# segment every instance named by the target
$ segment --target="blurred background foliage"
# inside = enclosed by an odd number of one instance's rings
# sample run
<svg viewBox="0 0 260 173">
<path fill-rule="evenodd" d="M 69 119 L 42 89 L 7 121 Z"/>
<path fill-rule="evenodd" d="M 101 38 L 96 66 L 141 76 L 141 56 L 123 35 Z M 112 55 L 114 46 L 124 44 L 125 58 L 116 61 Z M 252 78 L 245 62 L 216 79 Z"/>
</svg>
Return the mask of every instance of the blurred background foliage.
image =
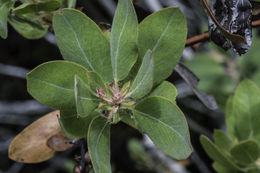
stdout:
<svg viewBox="0 0 260 173">
<path fill-rule="evenodd" d="M 226 52 L 219 48 L 211 42 L 200 43 L 195 46 L 185 48 L 181 62 L 187 66 L 191 71 L 197 75 L 200 80 L 199 89 L 208 94 L 212 94 L 218 103 L 219 109 L 213 111 L 206 108 L 187 85 L 176 72 L 172 73 L 168 80 L 176 85 L 178 92 L 177 103 L 185 114 L 189 125 L 192 143 L 194 148 L 194 152 L 188 160 L 180 161 L 173 160 L 161 152 L 155 147 L 147 136 L 142 136 L 135 130 L 122 123 L 115 125 L 112 129 L 112 151 L 112 165 L 114 172 L 121 173 L 193 173 L 197 172 L 204 173 L 209 173 L 214 172 L 211 166 L 212 162 L 205 153 L 199 141 L 199 137 L 202 133 L 212 139 L 213 129 L 221 129 L 226 131 L 226 127 L 224 119 L 224 111 L 227 99 L 234 91 L 239 82 L 245 78 L 251 79 L 260 86 L 260 44 L 259 29 L 255 29 L 252 46 L 247 54 L 240 57 L 231 51 Z M 61 55 L 56 45 L 55 38 L 51 27 L 43 38 L 36 40 L 29 40 L 24 38 L 15 31 L 9 26 L 9 34 L 6 40 L 0 38 L 0 161 L 0 173 L 45 173 L 72 172 L 74 166 L 77 162 L 77 157 L 80 153 L 79 147 L 75 146 L 67 151 L 59 153 L 53 158 L 45 162 L 38 164 L 24 164 L 14 162 L 8 158 L 8 147 L 13 138 L 24 128 L 38 118 L 52 110 L 34 100 L 27 92 L 25 76 L 31 69 L 42 63 L 52 60 L 57 60 L 62 59 Z M 188 38 L 203 33 L 207 30 L 207 17 L 198 0 L 139 0 L 135 5 L 138 17 L 141 20 L 148 15 L 162 8 L 172 6 L 179 6 L 187 18 L 188 28 Z M 78 0 L 76 6 L 80 9 L 98 24 L 102 22 L 109 25 L 112 21 L 116 6 L 116 0 Z"/>
</svg>

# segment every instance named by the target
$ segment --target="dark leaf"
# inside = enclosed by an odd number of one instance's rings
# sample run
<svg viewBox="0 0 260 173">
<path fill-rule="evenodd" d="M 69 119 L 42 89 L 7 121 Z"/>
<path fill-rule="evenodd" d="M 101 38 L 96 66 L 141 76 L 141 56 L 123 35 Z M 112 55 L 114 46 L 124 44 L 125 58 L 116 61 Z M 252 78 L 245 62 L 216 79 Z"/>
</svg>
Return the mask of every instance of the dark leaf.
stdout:
<svg viewBox="0 0 260 173">
<path fill-rule="evenodd" d="M 209 95 L 206 94 L 198 90 L 198 84 L 199 80 L 196 75 L 192 72 L 185 66 L 182 64 L 180 63 L 176 65 L 175 70 L 183 79 L 189 86 L 195 94 L 202 102 L 206 107 L 212 110 L 214 110 L 218 109 L 217 103 L 216 102 L 213 96 Z"/>
</svg>

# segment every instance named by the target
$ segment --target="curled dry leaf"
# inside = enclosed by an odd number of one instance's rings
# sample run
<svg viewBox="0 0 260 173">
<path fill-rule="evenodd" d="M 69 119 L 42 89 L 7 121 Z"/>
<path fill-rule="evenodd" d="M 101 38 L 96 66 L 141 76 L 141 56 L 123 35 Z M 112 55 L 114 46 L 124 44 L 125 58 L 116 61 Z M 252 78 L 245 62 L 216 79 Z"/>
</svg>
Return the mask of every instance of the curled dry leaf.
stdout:
<svg viewBox="0 0 260 173">
<path fill-rule="evenodd" d="M 44 116 L 37 120 L 27 127 L 19 134 L 16 136 L 9 147 L 9 158 L 18 162 L 29 163 L 38 163 L 49 159 L 55 155 L 55 150 L 53 150 L 57 148 L 62 149 L 57 146 L 50 148 L 47 143 L 48 140 L 51 141 L 58 136 L 61 134 L 61 130 L 57 116 L 59 116 L 59 111 L 54 111 Z M 56 142 L 52 142 L 50 143 L 54 143 Z M 63 149 L 65 149 L 64 147 L 63 145 Z"/>
<path fill-rule="evenodd" d="M 222 0 L 211 0 L 211 9 L 205 0 L 201 0 L 210 17 L 209 20 L 209 25 L 210 37 L 213 42 L 219 46 L 226 50 L 232 48 L 240 55 L 245 54 L 248 50 L 252 42 L 252 28 L 251 24 L 252 18 L 252 6 L 249 0 L 228 0 L 230 1 Z"/>
</svg>

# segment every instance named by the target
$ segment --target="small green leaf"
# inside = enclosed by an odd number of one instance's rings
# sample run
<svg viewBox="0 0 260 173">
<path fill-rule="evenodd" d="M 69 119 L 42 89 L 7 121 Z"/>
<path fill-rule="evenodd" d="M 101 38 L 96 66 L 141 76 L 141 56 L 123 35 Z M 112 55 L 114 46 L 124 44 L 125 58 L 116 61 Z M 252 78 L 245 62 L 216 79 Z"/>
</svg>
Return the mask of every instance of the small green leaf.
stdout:
<svg viewBox="0 0 260 173">
<path fill-rule="evenodd" d="M 227 136 L 222 130 L 214 130 L 214 136 L 213 136 L 215 144 L 220 148 L 226 151 L 227 152 L 229 152 L 232 146 L 232 142 L 231 141 Z"/>
<path fill-rule="evenodd" d="M 192 152 L 192 148 L 190 142 L 190 138 L 187 123 L 183 114 L 177 106 L 167 99 L 160 97 L 149 97 L 145 99 L 138 103 L 133 111 L 138 127 L 145 133 L 147 133 L 157 147 L 170 156 L 176 159 L 184 159 L 188 157 Z"/>
<path fill-rule="evenodd" d="M 149 93 L 153 86 L 153 73 L 154 69 L 153 58 L 152 52 L 149 50 L 148 50 L 144 58 L 141 66 L 130 88 L 129 92 L 129 96 L 130 96 L 133 98 L 138 99 L 143 97 Z"/>
<path fill-rule="evenodd" d="M 77 111 L 77 115 L 80 117 L 85 117 L 90 115 L 97 107 L 100 101 L 100 99 L 99 99 L 93 95 L 88 86 L 76 75 L 75 74 L 74 81 L 74 91 L 76 106 Z"/>
<path fill-rule="evenodd" d="M 70 109 L 75 107 L 74 90 L 74 76 L 76 75 L 83 79 L 85 83 L 87 83 L 85 73 L 86 75 L 86 69 L 79 65 L 71 62 L 65 61 L 52 61 L 42 64 L 27 74 L 27 84 L 28 92 L 36 99 L 42 103 L 52 108 L 61 110 L 64 109 Z"/>
<path fill-rule="evenodd" d="M 240 141 L 254 138 L 260 145 L 260 125 L 259 127 L 260 121 L 259 117 L 260 107 L 260 90 L 257 86 L 256 84 L 249 80 L 243 80 L 239 85 L 236 90 L 233 100 L 233 108 L 235 119 L 235 128 L 237 133 L 237 137 L 238 137 Z"/>
<path fill-rule="evenodd" d="M 204 149 L 207 153 L 211 159 L 217 162 L 223 166 L 224 167 L 233 171 L 241 171 L 243 172 L 244 170 L 234 163 L 230 156 L 229 156 L 221 151 L 221 149 L 212 142 L 205 136 L 201 135 L 203 136 L 200 136 L 200 141 Z"/>
<path fill-rule="evenodd" d="M 111 35 L 111 61 L 113 69 L 113 75 L 116 82 L 124 79 L 128 74 L 131 69 L 135 63 L 137 59 L 138 54 L 137 43 L 137 29 L 138 23 L 134 8 L 131 0 L 119 0 L 116 12 L 113 21 Z"/>
<path fill-rule="evenodd" d="M 91 159 L 95 173 L 111 173 L 110 156 L 110 124 L 107 119 L 107 118 L 100 116 L 96 117 L 98 118 L 93 119 L 89 127 L 88 138 L 88 149 Z"/>
<path fill-rule="evenodd" d="M 257 143 L 252 140 L 247 140 L 249 141 L 244 141 L 236 145 L 232 148 L 230 152 L 231 152 L 232 157 L 236 160 L 241 164 L 243 165 L 248 164 L 250 164 L 254 162 L 258 159 L 259 155 L 259 148 L 257 144 Z"/>
<path fill-rule="evenodd" d="M 140 23 L 139 30 L 138 45 L 140 53 L 139 55 L 141 59 L 149 48 L 152 50 L 154 57 L 154 84 L 157 84 L 168 77 L 172 73 L 174 66 L 178 63 L 183 51 L 185 45 L 187 33 L 186 19 L 180 9 L 175 7 L 171 7 L 159 11 L 151 15 L 146 18 Z"/>
<path fill-rule="evenodd" d="M 226 115 L 225 116 L 227 128 L 230 136 L 232 140 L 235 140 L 236 138 L 235 122 L 235 116 L 233 112 L 233 96 L 230 96 L 227 101 L 226 106 L 226 113 L 225 111 Z"/>
<path fill-rule="evenodd" d="M 44 25 L 39 21 L 35 15 L 31 14 L 26 14 L 24 15 L 20 15 L 10 16 L 8 20 L 9 22 L 16 31 L 24 37 L 28 39 L 38 39 L 44 36 L 46 33 L 48 29 L 48 26 Z"/>
<path fill-rule="evenodd" d="M 77 115 L 77 111 L 74 109 L 70 109 L 66 110 L 61 110 L 60 112 L 60 116 L 59 121 L 62 129 L 66 136 L 73 138 L 80 138 L 87 137 L 88 133 L 89 125 L 92 120 L 93 119 L 98 116 L 100 116 L 100 113 L 98 112 L 94 112 L 92 113 L 88 116 L 84 117 L 80 117 Z"/>
<path fill-rule="evenodd" d="M 176 88 L 172 83 L 165 81 L 162 82 L 162 83 L 151 92 L 150 96 L 160 96 L 168 99 L 172 102 L 174 103 L 176 102 L 176 98 L 178 93 Z"/>
<path fill-rule="evenodd" d="M 23 4 L 19 6 L 12 10 L 16 14 L 36 13 L 41 11 L 50 12 L 56 10 L 61 7 L 61 2 L 57 0 L 46 0 L 48 1 L 44 1 L 33 3 L 23 3 Z"/>
<path fill-rule="evenodd" d="M 95 72 L 91 71 L 88 71 L 86 74 L 88 82 L 88 84 L 90 88 L 91 92 L 96 94 L 96 92 L 97 94 L 96 89 L 104 89 L 104 93 L 107 93 L 107 89 L 106 85 L 105 85 L 103 80 L 99 74 Z"/>
<path fill-rule="evenodd" d="M 8 0 L 0 0 L 0 36 L 5 39 L 7 38 L 8 34 L 8 30 L 7 25 L 8 15 L 10 10 L 14 3 L 14 1 Z"/>
<path fill-rule="evenodd" d="M 78 63 L 85 67 L 90 71 L 94 71 L 100 74 L 103 78 L 106 83 L 112 82 L 112 69 L 110 57 L 109 43 L 98 26 L 89 18 L 83 13 L 77 10 L 71 9 L 64 9 L 62 14 L 56 13 L 53 20 L 53 26 L 59 48 L 62 54 L 64 59 Z"/>
</svg>

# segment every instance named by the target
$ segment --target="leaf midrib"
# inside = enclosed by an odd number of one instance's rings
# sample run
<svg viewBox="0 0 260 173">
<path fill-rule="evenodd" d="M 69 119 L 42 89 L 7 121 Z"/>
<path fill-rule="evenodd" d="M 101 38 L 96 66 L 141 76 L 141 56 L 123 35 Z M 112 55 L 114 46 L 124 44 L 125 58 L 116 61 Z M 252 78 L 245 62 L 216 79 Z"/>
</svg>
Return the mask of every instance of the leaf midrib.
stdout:
<svg viewBox="0 0 260 173">
<path fill-rule="evenodd" d="M 149 73 L 150 68 L 149 70 L 149 68 L 152 63 L 153 63 L 152 59 L 151 58 L 149 65 L 148 66 L 148 70 L 146 70 L 145 74 L 144 74 L 142 79 L 141 80 L 137 85 L 135 88 L 136 89 L 133 89 L 130 93 L 130 95 L 136 91 L 142 84 L 142 82 L 147 78 L 145 78 Z"/>
<path fill-rule="evenodd" d="M 63 15 L 62 16 L 64 20 L 67 24 L 71 30 L 76 40 L 78 46 L 80 50 L 80 51 L 82 54 L 84 58 L 80 58 L 83 59 L 86 63 L 87 61 L 87 63 L 91 69 L 89 69 L 94 71 L 95 70 L 92 65 L 88 59 L 88 57 L 84 51 L 79 41 L 79 40 L 78 36 L 73 27 L 66 17 L 67 16 Z"/>
<path fill-rule="evenodd" d="M 116 81 L 118 80 L 117 77 L 118 79 L 117 72 L 117 66 L 118 66 L 117 62 L 119 51 L 120 44 L 123 32 L 124 32 L 126 24 L 128 20 L 129 12 L 129 8 L 127 8 L 127 15 L 126 15 L 124 23 L 119 35 L 118 41 L 117 42 L 117 46 L 115 55 L 114 59 L 115 57 L 114 66 L 115 64 L 114 73 L 114 77 Z M 110 57 L 113 58 L 113 56 Z M 111 62 L 113 62 L 112 59 Z"/>
</svg>

